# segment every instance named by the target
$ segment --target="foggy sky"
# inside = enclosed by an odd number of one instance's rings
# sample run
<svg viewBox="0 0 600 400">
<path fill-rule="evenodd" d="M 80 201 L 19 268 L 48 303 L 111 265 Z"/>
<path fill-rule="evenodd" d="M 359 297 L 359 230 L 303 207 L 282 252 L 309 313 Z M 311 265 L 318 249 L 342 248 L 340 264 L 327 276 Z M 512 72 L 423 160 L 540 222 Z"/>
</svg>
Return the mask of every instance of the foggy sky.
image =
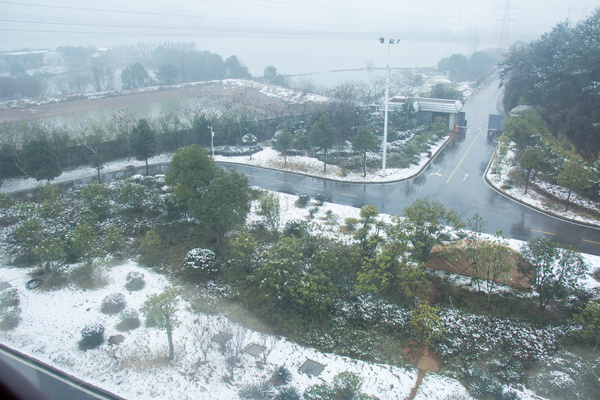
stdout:
<svg viewBox="0 0 600 400">
<path fill-rule="evenodd" d="M 575 22 L 587 16 L 600 4 L 600 0 L 317 0 L 173 0 L 166 1 L 130 0 L 105 0 L 101 2 L 74 0 L 28 0 L 0 1 L 0 51 L 6 51 L 27 48 L 39 49 L 44 48 L 53 49 L 62 45 L 109 47 L 119 44 L 165 41 L 184 42 L 196 42 L 198 47 L 209 46 L 211 51 L 219 52 L 218 46 L 225 46 L 224 53 L 239 54 L 249 53 L 249 43 L 256 43 L 256 52 L 267 52 L 264 47 L 276 40 L 311 41 L 309 46 L 319 47 L 321 41 L 341 41 L 350 49 L 352 41 L 376 39 L 380 36 L 401 37 L 405 40 L 433 37 L 477 41 L 488 45 L 499 44 L 503 30 L 510 35 L 510 41 L 534 39 L 560 22 L 568 19 Z M 509 14 L 505 15 L 505 5 L 510 2 Z"/>
</svg>

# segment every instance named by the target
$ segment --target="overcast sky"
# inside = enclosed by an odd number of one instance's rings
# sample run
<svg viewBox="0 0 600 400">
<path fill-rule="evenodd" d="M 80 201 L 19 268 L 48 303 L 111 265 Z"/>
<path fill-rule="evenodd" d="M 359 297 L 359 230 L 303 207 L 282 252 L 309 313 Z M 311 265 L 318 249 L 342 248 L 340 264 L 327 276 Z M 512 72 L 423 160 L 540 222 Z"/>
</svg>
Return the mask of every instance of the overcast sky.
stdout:
<svg viewBox="0 0 600 400">
<path fill-rule="evenodd" d="M 77 0 L 30 0 L 0 1 L 0 50 L 15 50 L 23 48 L 55 48 L 61 45 L 108 47 L 117 44 L 164 41 L 197 42 L 197 47 L 210 46 L 210 51 L 219 52 L 215 46 L 227 43 L 226 53 L 248 53 L 248 38 L 255 38 L 256 51 L 265 51 L 259 43 L 271 43 L 270 39 L 313 39 L 311 46 L 319 46 L 319 40 L 335 40 L 351 42 L 357 40 L 371 40 L 380 36 L 401 37 L 405 40 L 424 38 L 454 38 L 477 37 L 478 42 L 499 45 L 502 31 L 510 36 L 511 41 L 517 39 L 530 40 L 549 30 L 559 22 L 568 19 L 575 22 L 588 15 L 600 4 L 600 0 L 483 0 L 219 0 L 120 0 L 87 1 Z M 241 40 L 237 50 L 235 37 Z M 509 3 L 508 16 L 505 10 Z"/>
</svg>

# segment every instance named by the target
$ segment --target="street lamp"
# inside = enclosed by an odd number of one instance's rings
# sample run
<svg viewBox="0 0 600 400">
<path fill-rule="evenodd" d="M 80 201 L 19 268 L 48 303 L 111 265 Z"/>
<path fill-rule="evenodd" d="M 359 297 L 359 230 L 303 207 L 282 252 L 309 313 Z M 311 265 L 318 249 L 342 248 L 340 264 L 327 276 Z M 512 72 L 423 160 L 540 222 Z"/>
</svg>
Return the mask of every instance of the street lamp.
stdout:
<svg viewBox="0 0 600 400">
<path fill-rule="evenodd" d="M 388 56 L 386 70 L 386 88 L 385 95 L 384 128 L 383 148 L 382 165 L 382 175 L 385 176 L 386 174 L 386 168 L 387 146 L 388 123 L 389 99 L 389 70 L 390 52 L 390 48 L 392 44 L 398 44 L 400 41 L 400 39 L 395 40 L 390 38 L 387 42 L 388 48 Z M 379 40 L 381 44 L 385 44 L 387 39 L 381 37 Z"/>
<path fill-rule="evenodd" d="M 214 133 L 212 125 L 207 127 L 210 128 L 211 132 L 211 157 L 215 158 L 214 157 Z"/>
</svg>

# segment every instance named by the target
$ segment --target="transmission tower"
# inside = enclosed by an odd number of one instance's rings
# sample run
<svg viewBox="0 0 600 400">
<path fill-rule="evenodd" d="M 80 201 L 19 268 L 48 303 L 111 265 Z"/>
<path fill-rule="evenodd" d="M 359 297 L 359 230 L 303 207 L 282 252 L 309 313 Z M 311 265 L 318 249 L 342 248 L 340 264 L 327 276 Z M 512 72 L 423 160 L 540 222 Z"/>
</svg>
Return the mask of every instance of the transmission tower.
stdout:
<svg viewBox="0 0 600 400">
<path fill-rule="evenodd" d="M 504 15 L 503 15 L 501 32 L 500 39 L 499 47 L 504 48 L 508 47 L 510 43 L 510 11 L 511 7 L 510 4 L 510 0 L 505 0 L 504 11 Z M 501 8 L 503 7 L 498 7 Z"/>
</svg>

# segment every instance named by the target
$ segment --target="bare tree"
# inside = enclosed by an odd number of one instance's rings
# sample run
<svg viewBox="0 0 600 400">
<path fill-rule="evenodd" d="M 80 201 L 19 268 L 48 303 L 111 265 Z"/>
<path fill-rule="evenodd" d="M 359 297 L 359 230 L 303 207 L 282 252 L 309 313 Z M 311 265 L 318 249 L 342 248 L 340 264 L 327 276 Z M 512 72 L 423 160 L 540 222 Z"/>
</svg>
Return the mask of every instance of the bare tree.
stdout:
<svg viewBox="0 0 600 400">
<path fill-rule="evenodd" d="M 268 357 L 272 351 L 277 340 L 274 336 L 266 334 L 267 333 L 261 333 L 260 336 L 260 343 L 264 348 L 264 350 L 262 354 L 263 360 L 263 364 L 266 364 L 267 362 Z"/>
<path fill-rule="evenodd" d="M 193 334 L 197 344 L 203 356 L 203 362 L 206 363 L 208 358 L 208 354 L 212 346 L 212 341 L 213 331 L 209 327 L 208 318 L 205 316 L 203 316 L 195 320 L 195 326 L 193 330 Z"/>
</svg>

